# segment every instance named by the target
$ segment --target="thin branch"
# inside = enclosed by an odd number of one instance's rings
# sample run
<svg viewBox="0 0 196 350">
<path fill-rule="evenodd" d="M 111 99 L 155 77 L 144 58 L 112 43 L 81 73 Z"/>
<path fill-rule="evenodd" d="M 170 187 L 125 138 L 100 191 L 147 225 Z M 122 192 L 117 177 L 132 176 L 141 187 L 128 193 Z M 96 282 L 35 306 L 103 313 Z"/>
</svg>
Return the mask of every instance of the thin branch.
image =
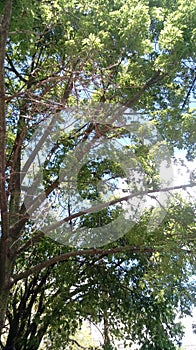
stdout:
<svg viewBox="0 0 196 350">
<path fill-rule="evenodd" d="M 17 256 L 22 252 L 23 252 L 27 251 L 30 246 L 32 246 L 38 242 L 39 242 L 40 239 L 44 237 L 44 233 L 41 231 L 40 230 L 37 234 L 30 239 L 24 244 L 16 251 L 15 251 L 13 255 L 16 256 Z"/>
<path fill-rule="evenodd" d="M 26 83 L 27 83 L 27 80 L 18 72 L 13 63 L 8 54 L 6 54 L 6 58 L 11 68 L 11 71 L 14 72 L 17 77 L 22 81 Z M 8 69 L 10 70 L 9 67 Z"/>
<path fill-rule="evenodd" d="M 190 95 L 192 90 L 193 90 L 196 80 L 196 76 L 195 76 L 190 87 L 183 103 L 181 109 L 183 110 L 184 109 L 188 99 Z"/>
<path fill-rule="evenodd" d="M 156 197 L 157 196 L 152 195 L 148 195 L 150 198 L 154 200 L 159 204 L 160 208 L 162 208 L 166 213 L 167 211 L 167 210 Z"/>
<path fill-rule="evenodd" d="M 69 341 L 76 344 L 79 348 L 86 350 L 89 349 L 81 345 L 74 339 L 69 338 Z"/>
<path fill-rule="evenodd" d="M 155 72 L 152 78 L 145 83 L 143 87 L 139 90 L 137 94 L 133 96 L 130 100 L 128 100 L 125 104 L 126 107 L 132 107 L 137 100 L 141 97 L 146 90 L 156 83 L 161 79 L 163 79 L 166 75 L 166 73 L 162 75 L 160 71 L 156 71 L 158 72 Z"/>
<path fill-rule="evenodd" d="M 89 321 L 92 325 L 93 323 L 93 325 L 98 331 L 101 335 L 103 338 L 103 333 L 102 332 L 95 322 L 94 322 L 89 318 L 87 316 L 87 321 Z M 123 285 L 122 286 L 123 288 Z"/>
</svg>

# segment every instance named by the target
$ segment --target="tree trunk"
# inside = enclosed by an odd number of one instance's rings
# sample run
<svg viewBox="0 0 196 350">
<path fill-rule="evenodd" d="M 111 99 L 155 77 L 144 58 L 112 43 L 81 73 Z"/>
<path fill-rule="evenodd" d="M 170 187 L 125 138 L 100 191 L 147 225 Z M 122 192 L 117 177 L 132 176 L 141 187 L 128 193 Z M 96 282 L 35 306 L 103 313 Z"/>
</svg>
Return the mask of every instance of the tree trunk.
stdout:
<svg viewBox="0 0 196 350">
<path fill-rule="evenodd" d="M 5 91 L 5 79 L 4 64 L 6 51 L 6 47 L 11 16 L 12 8 L 12 0 L 4 0 L 4 7 L 1 15 L 0 16 L 0 335 L 4 326 L 4 322 L 6 313 L 7 304 L 9 292 L 8 282 L 10 278 L 11 265 L 9 259 L 9 252 L 8 254 L 9 246 L 9 218 L 8 211 L 7 194 L 6 190 L 7 186 L 6 181 L 6 114 Z"/>
<path fill-rule="evenodd" d="M 7 307 L 8 299 L 10 291 L 10 287 L 11 277 L 13 269 L 13 262 L 9 257 L 7 252 L 3 257 L 5 263 L 1 265 L 1 263 L 2 259 L 0 258 L 0 338 L 5 324 L 5 320 Z M 4 248 L 4 247 L 1 240 L 0 245 L 0 256 L 1 258 L 3 254 L 2 252 Z"/>
<path fill-rule="evenodd" d="M 6 313 L 7 305 L 9 294 L 9 289 L 7 288 L 2 288 L 1 286 L 0 293 L 0 334 L 1 336 L 4 326 Z"/>
</svg>

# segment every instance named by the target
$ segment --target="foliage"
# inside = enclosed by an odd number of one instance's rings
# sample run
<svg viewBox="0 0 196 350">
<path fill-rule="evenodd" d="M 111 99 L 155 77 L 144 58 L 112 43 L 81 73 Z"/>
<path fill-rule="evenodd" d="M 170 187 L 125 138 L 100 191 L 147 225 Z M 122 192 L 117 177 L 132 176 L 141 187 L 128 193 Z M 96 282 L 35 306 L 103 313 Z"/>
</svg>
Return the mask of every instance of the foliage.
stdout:
<svg viewBox="0 0 196 350">
<path fill-rule="evenodd" d="M 192 236 L 193 231 L 191 217 L 185 228 L 182 218 L 183 210 L 188 212 L 193 216 L 192 208 L 185 205 L 180 212 L 179 221 L 172 230 L 174 212 L 179 210 L 179 206 L 175 206 L 168 213 L 160 232 L 154 232 L 152 236 L 157 238 L 157 250 L 150 240 L 145 233 L 148 216 L 144 217 L 132 231 L 122 239 L 131 246 L 135 245 L 146 248 L 146 238 L 149 245 L 154 247 L 145 254 L 128 252 L 108 257 L 95 256 L 91 258 L 77 257 L 66 262 L 60 263 L 29 277 L 15 286 L 11 292 L 13 296 L 10 300 L 7 315 L 9 326 L 9 337 L 15 340 L 15 346 L 21 350 L 30 349 L 39 345 L 43 336 L 47 333 L 48 344 L 54 348 L 59 348 L 66 343 L 70 346 L 70 340 L 75 332 L 82 324 L 85 319 L 98 324 L 107 316 L 111 339 L 122 338 L 127 334 L 125 344 L 140 342 L 143 347 L 156 349 L 159 343 L 162 349 L 174 349 L 173 338 L 180 340 L 182 333 L 181 325 L 176 323 L 175 318 L 180 306 L 182 315 L 189 313 L 190 307 L 194 301 L 194 288 L 188 280 L 192 273 L 191 268 L 192 264 L 187 250 L 187 256 L 181 253 L 180 248 L 167 251 L 169 244 L 164 241 L 170 240 L 170 234 L 177 236 L 182 229 L 182 234 L 188 232 Z M 18 274 L 25 264 L 28 269 L 39 260 L 43 260 L 46 255 L 49 260 L 50 256 L 66 252 L 67 248 L 52 242 L 49 238 L 44 238 L 36 246 L 32 247 L 17 260 L 16 269 Z M 158 248 L 162 244 L 162 251 Z M 186 265 L 189 260 L 191 265 Z M 119 245 L 122 242 L 114 242 Z"/>
<path fill-rule="evenodd" d="M 85 249 L 74 247 L 72 235 L 66 247 L 47 238 L 29 215 L 21 186 L 22 166 L 25 154 L 29 149 L 29 160 L 37 167 L 36 160 L 32 159 L 31 138 L 42 132 L 42 126 L 50 120 L 51 115 L 58 115 L 59 124 L 64 114 L 73 107 L 86 111 L 93 106 L 112 106 L 115 117 L 115 104 L 120 104 L 133 113 L 141 113 L 154 125 L 173 155 L 176 148 L 186 150 L 188 160 L 195 158 L 195 126 L 194 111 L 190 103 L 194 95 L 195 30 L 196 8 L 193 2 L 185 0 L 140 0 L 107 0 L 103 1 L 51 0 L 5 0 L 0 3 L 0 198 L 1 217 L 0 258 L 0 332 L 7 331 L 6 345 L 22 350 L 37 350 L 46 332 L 52 348 L 60 348 L 63 338 L 66 346 L 70 346 L 70 339 L 86 318 L 96 323 L 107 321 L 102 348 L 112 348 L 114 338 L 124 338 L 127 343 L 139 341 L 143 349 L 174 349 L 175 340 L 178 342 L 183 330 L 175 322 L 176 311 L 180 308 L 182 314 L 189 313 L 194 300 L 194 294 L 190 279 L 195 267 L 194 205 L 176 195 L 163 219 L 161 210 L 146 209 L 141 216 L 132 218 L 135 225 L 111 242 L 110 233 L 100 248 Z M 60 217 L 65 214 L 67 226 L 63 226 L 62 237 L 72 234 L 74 228 L 100 230 L 123 213 L 125 207 L 122 201 L 115 201 L 115 194 L 121 181 L 126 181 L 126 172 L 119 162 L 119 148 L 126 159 L 133 155 L 132 165 L 140 174 L 141 166 L 145 173 L 145 190 L 151 198 L 161 191 L 160 180 L 155 164 L 153 150 L 141 138 L 143 131 L 142 125 L 137 134 L 115 124 L 114 119 L 100 123 L 95 117 L 91 120 L 81 114 L 70 129 L 71 118 L 53 143 L 44 160 L 42 185 L 51 208 L 61 210 Z M 78 159 L 94 149 L 98 156 L 83 163 L 76 177 L 78 195 L 74 194 L 70 183 L 60 184 L 61 172 L 69 168 L 71 181 L 76 178 L 69 161 L 77 149 L 82 149 Z M 112 140 L 121 146 L 113 150 L 113 160 L 107 155 L 99 155 L 99 144 L 103 144 L 105 140 Z M 101 210 L 87 212 L 79 211 L 82 200 L 93 205 L 99 203 Z M 33 195 L 29 189 L 31 206 L 39 204 L 39 185 Z M 138 180 L 133 175 L 126 184 L 135 190 Z M 195 185 L 192 179 L 187 185 L 191 188 Z M 140 170 L 135 161 L 136 157 L 140 163 Z M 162 148 L 161 140 L 156 147 Z"/>
</svg>

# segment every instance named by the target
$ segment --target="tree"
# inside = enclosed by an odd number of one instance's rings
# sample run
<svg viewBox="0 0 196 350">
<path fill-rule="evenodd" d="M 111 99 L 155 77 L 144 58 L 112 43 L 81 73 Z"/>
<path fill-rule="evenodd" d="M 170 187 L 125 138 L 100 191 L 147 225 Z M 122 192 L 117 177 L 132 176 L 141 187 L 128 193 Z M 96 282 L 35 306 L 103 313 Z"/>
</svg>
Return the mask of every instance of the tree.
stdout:
<svg viewBox="0 0 196 350">
<path fill-rule="evenodd" d="M 39 275 L 41 287 L 48 270 L 55 271 L 56 264 L 61 261 L 71 261 L 74 265 L 74 259 L 108 256 L 123 254 L 148 254 L 156 249 L 158 255 L 161 248 L 156 246 L 155 234 L 151 237 L 147 236 L 142 242 L 131 242 L 128 232 L 126 238 L 96 249 L 69 248 L 61 255 L 56 247 L 48 260 L 47 253 L 40 262 L 33 260 L 28 268 L 24 267 L 17 271 L 18 261 L 42 243 L 43 231 L 36 229 L 28 210 L 30 204 L 24 203 L 23 190 L 21 183 L 22 160 L 26 149 L 39 128 L 52 115 L 58 116 L 60 112 L 67 111 L 68 107 L 87 106 L 92 102 L 100 102 L 104 105 L 122 103 L 125 107 L 144 114 L 154 124 L 172 152 L 175 147 L 186 150 L 188 159 L 194 159 L 194 125 L 193 110 L 188 108 L 195 80 L 193 74 L 194 64 L 195 6 L 184 0 L 157 2 L 113 1 L 98 2 L 86 0 L 82 3 L 62 0 L 50 1 L 18 1 L 4 0 L 0 5 L 1 14 L 0 21 L 0 192 L 1 218 L 0 269 L 0 329 L 3 330 L 10 289 L 15 288 L 15 298 L 21 287 L 21 281 L 25 279 L 36 288 L 34 276 Z M 114 120 L 109 119 L 107 123 L 81 118 L 71 130 L 68 128 L 54 143 L 43 166 L 43 183 L 45 195 L 52 202 L 59 191 L 67 193 L 67 186 L 60 190 L 59 181 L 59 171 L 66 154 L 84 146 L 84 151 L 106 139 L 130 140 L 129 146 L 122 149 L 128 154 L 130 148 L 140 161 L 145 169 L 148 194 L 155 195 L 162 190 L 152 158 L 152 154 L 137 133 L 133 138 L 133 132 L 115 125 Z M 113 199 L 104 205 L 97 189 L 99 178 L 102 178 L 101 188 L 103 193 L 108 173 L 114 178 L 124 178 L 124 174 L 115 157 L 113 163 L 102 155 L 102 159 L 83 167 L 78 176 L 78 190 L 85 200 L 99 201 L 98 213 L 77 211 L 77 198 L 73 196 L 71 204 L 75 203 L 75 208 L 69 213 L 70 203 L 66 201 L 66 222 L 84 227 L 98 227 L 100 231 L 103 224 L 110 222 L 123 210 L 122 199 Z M 194 237 L 192 232 L 185 238 L 183 230 L 181 235 L 175 237 L 174 241 L 168 238 L 168 251 L 181 248 L 180 260 L 182 264 L 193 264 L 193 258 L 185 260 L 194 250 Z M 194 180 L 180 187 L 185 188 L 194 186 Z M 87 179 L 87 184 L 83 183 L 84 175 Z"/>
</svg>

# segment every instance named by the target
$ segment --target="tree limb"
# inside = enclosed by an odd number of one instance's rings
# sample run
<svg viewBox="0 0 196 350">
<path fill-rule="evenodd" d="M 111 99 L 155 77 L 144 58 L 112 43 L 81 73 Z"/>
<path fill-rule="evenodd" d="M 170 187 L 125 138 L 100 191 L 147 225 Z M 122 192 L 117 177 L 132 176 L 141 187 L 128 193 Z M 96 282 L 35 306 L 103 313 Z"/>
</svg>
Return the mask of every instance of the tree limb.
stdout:
<svg viewBox="0 0 196 350">
<path fill-rule="evenodd" d="M 11 68 L 11 71 L 14 72 L 17 77 L 22 81 L 26 83 L 27 83 L 27 80 L 23 77 L 22 76 L 17 70 L 14 65 L 11 59 L 7 53 L 6 56 L 6 57 L 9 64 Z"/>
<path fill-rule="evenodd" d="M 87 348 L 81 345 L 74 339 L 69 338 L 69 341 L 76 344 L 79 348 L 86 350 L 87 350 Z"/>
<path fill-rule="evenodd" d="M 130 200 L 130 199 L 135 197 L 140 196 L 148 195 L 152 193 L 167 192 L 179 189 L 185 189 L 188 187 L 192 187 L 196 186 L 196 183 L 191 183 L 189 184 L 181 185 L 163 188 L 161 189 L 154 189 L 137 192 L 134 193 L 123 197 L 117 198 L 107 202 L 101 203 L 95 206 L 82 211 L 80 211 L 62 219 L 62 220 L 49 226 L 44 228 L 44 232 L 46 233 L 51 231 L 55 229 L 65 223 L 82 216 L 88 214 L 101 210 L 115 204 Z"/>
<path fill-rule="evenodd" d="M 15 256 L 24 251 L 30 246 L 37 242 L 46 234 L 56 228 L 62 225 L 66 222 L 71 222 L 69 221 L 80 217 L 100 210 L 115 204 L 120 203 L 124 201 L 127 201 L 132 198 L 143 195 L 150 195 L 151 193 L 166 192 L 179 189 L 185 189 L 188 187 L 192 187 L 196 186 L 195 182 L 190 184 L 182 185 L 181 185 L 159 189 L 154 189 L 147 191 L 143 191 L 115 199 L 98 205 L 76 213 L 69 215 L 63 219 L 59 222 L 57 222 L 47 227 L 45 227 L 43 231 L 39 230 L 37 234 L 22 245 L 18 250 L 14 252 L 14 256 Z M 10 229 L 13 236 L 14 236 L 17 231 L 19 236 L 20 231 L 27 221 L 28 221 L 29 217 L 28 213 L 26 212 L 20 221 L 19 221 Z M 47 194 L 51 192 L 51 188 L 49 188 Z M 52 189 L 55 188 L 52 185 Z"/>
<path fill-rule="evenodd" d="M 161 72 L 160 71 L 156 71 L 151 79 L 150 78 L 139 91 L 129 100 L 125 103 L 125 106 L 128 107 L 132 107 L 137 100 L 138 102 L 138 100 L 148 88 L 155 84 L 155 83 L 161 79 L 162 79 L 168 74 L 161 74 Z"/>
<path fill-rule="evenodd" d="M 112 254 L 124 252 L 141 253 L 151 253 L 155 250 L 153 248 L 149 247 L 144 248 L 127 245 L 128 246 L 121 246 L 116 248 L 104 249 L 96 249 L 94 248 L 90 249 L 86 249 L 73 251 L 56 256 L 40 263 L 25 271 L 18 274 L 14 275 L 12 280 L 9 285 L 9 287 L 13 286 L 16 282 L 40 271 L 43 269 L 55 264 L 58 262 L 66 261 L 70 258 L 78 256 L 90 256 L 99 255 L 106 256 Z"/>
<path fill-rule="evenodd" d="M 193 90 L 196 80 L 196 76 L 195 76 L 189 89 L 182 105 L 181 109 L 183 110 L 184 109 L 188 99 L 190 95 L 192 90 Z"/>
</svg>

